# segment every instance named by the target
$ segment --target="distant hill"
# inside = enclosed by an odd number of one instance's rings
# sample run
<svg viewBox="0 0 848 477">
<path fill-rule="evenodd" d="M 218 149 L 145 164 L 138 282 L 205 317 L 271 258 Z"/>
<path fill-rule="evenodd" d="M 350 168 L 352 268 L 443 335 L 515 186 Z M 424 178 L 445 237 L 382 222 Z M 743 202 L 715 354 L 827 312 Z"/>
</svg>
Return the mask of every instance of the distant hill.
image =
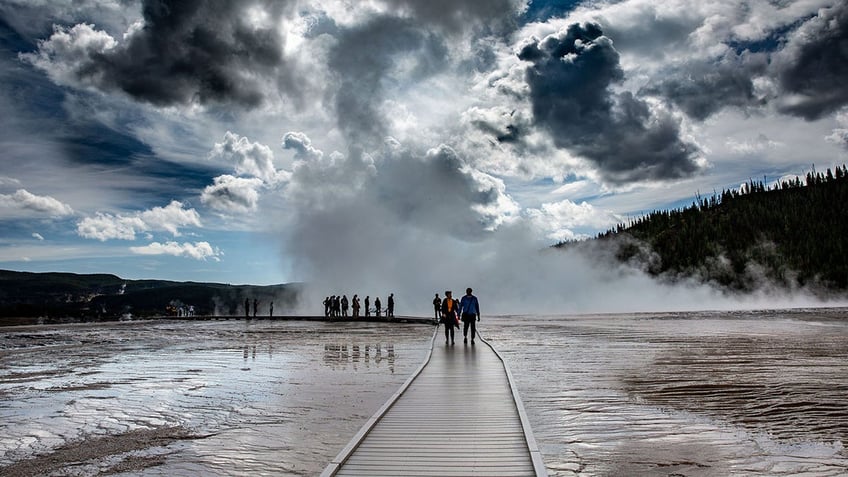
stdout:
<svg viewBox="0 0 848 477">
<path fill-rule="evenodd" d="M 669 211 L 655 211 L 627 225 L 621 224 L 590 241 L 561 243 L 555 247 L 589 247 L 600 244 L 612 244 L 615 258 L 642 268 L 652 275 L 672 281 L 682 278 L 694 278 L 715 284 L 729 291 L 746 292 L 773 285 L 789 288 L 804 286 L 824 294 L 843 293 L 848 289 L 848 169 L 844 166 L 833 171 L 829 169 L 824 173 L 809 172 L 804 181 L 798 179 L 769 187 L 759 182 L 750 181 L 739 191 L 725 191 L 708 198 L 698 198 L 690 207 Z"/>
<path fill-rule="evenodd" d="M 111 320 L 130 315 L 134 317 L 159 316 L 178 313 L 192 306 L 196 315 L 244 315 L 244 299 L 259 300 L 259 315 L 268 316 L 269 304 L 273 300 L 275 314 L 282 314 L 295 305 L 301 287 L 297 284 L 261 286 L 151 280 L 126 280 L 114 275 L 102 274 L 36 273 L 0 270 L 0 324 L 14 322 L 14 318 L 42 318 L 48 322 L 83 319 L 88 320 Z"/>
</svg>

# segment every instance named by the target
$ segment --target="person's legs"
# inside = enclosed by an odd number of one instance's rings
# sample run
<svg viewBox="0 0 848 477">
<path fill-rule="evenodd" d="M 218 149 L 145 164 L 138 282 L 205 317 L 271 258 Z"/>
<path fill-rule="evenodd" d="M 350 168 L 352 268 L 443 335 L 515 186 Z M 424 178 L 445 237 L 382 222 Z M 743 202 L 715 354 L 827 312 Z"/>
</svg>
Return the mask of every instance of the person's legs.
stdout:
<svg viewBox="0 0 848 477">
<path fill-rule="evenodd" d="M 471 321 L 467 320 L 465 316 L 463 316 L 463 321 L 464 319 L 463 326 L 463 332 L 464 342 L 467 342 L 469 326 L 471 325 Z M 472 338 L 473 340 L 473 335 Z"/>
<path fill-rule="evenodd" d="M 474 340 L 476 336 L 476 316 L 471 316 L 468 323 L 470 323 L 472 345 L 474 342 Z"/>
</svg>

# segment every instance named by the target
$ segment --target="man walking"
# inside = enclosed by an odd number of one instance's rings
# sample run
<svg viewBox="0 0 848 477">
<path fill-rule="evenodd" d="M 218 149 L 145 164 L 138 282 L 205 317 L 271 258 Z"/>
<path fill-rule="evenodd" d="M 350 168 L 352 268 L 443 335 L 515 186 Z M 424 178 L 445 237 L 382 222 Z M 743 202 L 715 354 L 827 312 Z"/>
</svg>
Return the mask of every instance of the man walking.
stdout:
<svg viewBox="0 0 848 477">
<path fill-rule="evenodd" d="M 442 301 L 438 293 L 435 293 L 435 297 L 432 302 L 433 306 L 434 306 L 435 320 L 438 322 L 440 318 L 440 314 Z"/>
<path fill-rule="evenodd" d="M 463 329 L 464 343 L 467 343 L 468 339 L 469 326 L 471 330 L 471 343 L 474 344 L 476 333 L 476 322 L 480 320 L 480 312 L 479 303 L 477 297 L 472 294 L 472 290 L 470 287 L 466 289 L 466 295 L 462 297 L 459 308 L 464 325 Z"/>
</svg>

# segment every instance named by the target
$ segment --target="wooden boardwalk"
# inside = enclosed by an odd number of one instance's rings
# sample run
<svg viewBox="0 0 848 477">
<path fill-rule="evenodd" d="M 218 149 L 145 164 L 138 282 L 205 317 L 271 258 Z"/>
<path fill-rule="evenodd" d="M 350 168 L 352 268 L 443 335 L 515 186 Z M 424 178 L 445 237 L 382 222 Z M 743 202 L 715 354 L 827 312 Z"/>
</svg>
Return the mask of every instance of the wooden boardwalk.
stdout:
<svg viewBox="0 0 848 477">
<path fill-rule="evenodd" d="M 476 345 L 466 344 L 446 345 L 442 342 L 443 330 L 440 325 L 434 333 L 431 349 L 425 362 L 401 388 L 364 426 L 323 472 L 322 476 L 545 476 L 546 471 L 509 370 L 496 350 L 479 336 Z"/>
</svg>

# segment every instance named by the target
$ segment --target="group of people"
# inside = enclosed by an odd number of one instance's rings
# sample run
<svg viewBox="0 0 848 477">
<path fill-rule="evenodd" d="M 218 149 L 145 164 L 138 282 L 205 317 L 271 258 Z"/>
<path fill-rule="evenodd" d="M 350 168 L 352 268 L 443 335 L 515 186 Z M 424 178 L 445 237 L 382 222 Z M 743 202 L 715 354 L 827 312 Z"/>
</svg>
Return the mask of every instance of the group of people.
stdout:
<svg viewBox="0 0 848 477">
<path fill-rule="evenodd" d="M 245 315 L 246 319 L 250 317 L 250 302 L 249 298 L 246 298 L 244 303 Z M 259 305 L 258 299 L 253 298 L 253 317 L 256 318 L 258 313 Z M 274 302 L 272 300 L 269 305 L 269 317 L 273 317 L 274 306 Z"/>
<path fill-rule="evenodd" d="M 469 330 L 471 335 L 471 344 L 475 344 L 476 330 L 476 322 L 480 320 L 480 308 L 478 298 L 472 294 L 472 290 L 469 286 L 461 300 L 456 300 L 452 295 L 451 290 L 445 291 L 445 298 L 442 300 L 437 292 L 432 302 L 434 307 L 435 318 L 444 325 L 446 344 L 454 344 L 454 329 L 459 327 L 460 322 L 464 323 L 463 330 L 464 343 L 468 342 Z"/>
<path fill-rule="evenodd" d="M 352 309 L 352 318 L 360 318 L 360 313 L 361 305 L 358 295 L 354 294 L 350 301 L 346 295 L 335 295 L 326 297 L 323 302 L 325 317 L 348 317 L 348 308 Z M 387 299 L 387 307 L 383 310 L 381 301 L 379 297 L 375 297 L 374 302 L 374 309 L 371 308 L 370 296 L 366 296 L 364 300 L 364 317 L 370 317 L 373 310 L 376 317 L 381 317 L 384 312 L 386 317 L 394 317 L 394 300 L 393 293 L 390 293 Z"/>
</svg>

